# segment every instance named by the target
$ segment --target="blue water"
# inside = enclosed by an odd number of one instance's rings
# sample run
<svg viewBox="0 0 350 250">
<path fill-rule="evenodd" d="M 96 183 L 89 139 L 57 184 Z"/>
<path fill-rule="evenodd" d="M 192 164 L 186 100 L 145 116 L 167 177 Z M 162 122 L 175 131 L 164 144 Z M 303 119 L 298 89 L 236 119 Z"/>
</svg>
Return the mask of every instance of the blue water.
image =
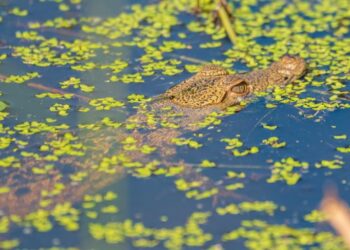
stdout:
<svg viewBox="0 0 350 250">
<path fill-rule="evenodd" d="M 207 233 L 212 234 L 213 239 L 199 247 L 183 246 L 183 249 L 206 249 L 214 245 L 219 245 L 224 249 L 246 249 L 243 239 L 225 242 L 221 240 L 222 235 L 238 228 L 243 220 L 263 220 L 271 224 L 287 225 L 295 229 L 308 228 L 316 232 L 333 230 L 325 224 L 314 224 L 304 220 L 305 215 L 318 208 L 327 184 L 336 186 L 341 197 L 350 202 L 348 195 L 350 177 L 347 171 L 350 155 L 336 151 L 336 147 L 349 146 L 349 140 L 334 140 L 333 135 L 346 134 L 350 137 L 348 125 L 349 110 L 322 111 L 313 119 L 305 118 L 297 108 L 289 104 L 279 104 L 273 109 L 264 108 L 269 101 L 269 97 L 259 97 L 237 114 L 223 117 L 221 125 L 197 130 L 204 136 L 198 138 L 191 133 L 184 133 L 182 137 L 194 139 L 205 146 L 195 150 L 185 147 L 176 147 L 176 153 L 169 161 L 174 163 L 183 162 L 191 168 L 191 174 L 208 178 L 217 188 L 229 183 L 242 182 L 246 185 L 239 190 L 201 200 L 190 199 L 186 197 L 184 192 L 177 190 L 174 183 L 180 176 L 165 177 L 153 175 L 147 178 L 137 178 L 128 171 L 122 176 L 105 175 L 96 180 L 91 178 L 90 188 L 75 197 L 74 185 L 68 187 L 73 190 L 57 203 L 70 202 L 79 212 L 79 230 L 69 231 L 50 218 L 53 228 L 47 232 L 40 232 L 32 225 L 21 225 L 11 222 L 9 229 L 0 233 L 0 242 L 16 239 L 19 243 L 13 249 L 44 249 L 54 246 L 65 248 L 72 247 L 79 249 L 142 249 L 132 245 L 132 239 L 128 238 L 118 245 L 109 244 L 102 240 L 94 239 L 89 232 L 90 223 L 108 223 L 130 219 L 135 222 L 140 222 L 149 228 L 172 228 L 185 225 L 190 215 L 195 212 L 212 212 L 208 222 L 199 226 Z M 38 72 L 43 76 L 30 81 L 57 89 L 61 88 L 59 83 L 73 76 L 81 78 L 82 82 L 94 85 L 96 90 L 92 93 L 84 93 L 78 90 L 70 89 L 66 91 L 96 98 L 109 96 L 125 101 L 128 95 L 135 93 L 151 97 L 162 93 L 170 87 L 192 75 L 186 71 L 173 76 L 162 75 L 159 71 L 153 76 L 145 77 L 145 83 L 106 83 L 107 75 L 99 70 L 83 72 L 74 72 L 67 66 L 56 66 L 42 68 L 23 64 L 20 59 L 11 56 L 14 47 L 29 45 L 26 41 L 15 38 L 15 32 L 27 30 L 26 23 L 33 21 L 42 22 L 57 16 L 72 17 L 82 17 L 93 16 L 103 18 L 114 17 L 125 11 L 130 11 L 130 6 L 139 1 L 105 1 L 101 3 L 90 1 L 83 1 L 80 8 L 72 8 L 71 12 L 64 13 L 59 11 L 54 1 L 37 2 L 9 1 L 0 7 L 0 15 L 4 16 L 4 20 L 0 23 L 0 40 L 10 47 L 0 48 L 0 54 L 8 54 L 8 58 L 0 65 L 0 74 L 5 75 L 16 74 L 22 75 L 33 70 Z M 1 101 L 7 102 L 9 115 L 1 124 L 12 129 L 17 124 L 27 121 L 44 121 L 48 117 L 58 119 L 57 124 L 66 123 L 75 128 L 80 124 L 92 123 L 107 116 L 121 122 L 137 111 L 129 104 L 121 110 L 96 111 L 91 107 L 91 111 L 87 113 L 77 112 L 78 107 L 88 107 L 86 103 L 78 99 L 64 100 L 37 99 L 33 96 L 46 91 L 33 88 L 25 84 L 6 84 L 0 81 Z M 173 53 L 164 55 L 164 59 L 177 59 L 177 54 L 205 61 L 218 60 L 225 60 L 224 51 L 232 47 L 228 39 L 223 39 L 221 48 L 208 49 L 204 52 L 198 48 L 199 44 L 213 41 L 206 33 L 189 33 L 186 42 L 194 48 L 177 50 Z M 271 175 L 271 160 L 276 161 L 288 157 L 308 162 L 309 168 L 302 170 L 298 168 L 294 171 L 302 174 L 298 184 L 290 186 L 282 181 L 270 184 L 266 181 Z M 97 219 L 90 219 L 84 216 L 83 199 L 84 194 L 104 194 L 110 190 L 118 194 L 117 200 L 112 202 L 120 211 L 115 214 L 100 214 Z M 215 213 L 216 208 L 245 201 L 272 201 L 279 206 L 272 217 L 264 213 L 253 212 L 236 215 L 219 216 Z M 18 181 L 11 184 L 11 189 L 16 189 L 24 183 L 31 183 L 31 173 L 23 161 L 21 169 L 13 168 L 0 168 L 0 186 L 6 186 L 13 173 Z M 234 157 L 230 151 L 225 149 L 226 144 L 219 140 L 227 137 L 232 138 L 238 135 L 244 143 L 244 148 L 259 146 L 259 153 L 243 157 Z M 122 73 L 136 73 L 140 64 L 136 59 L 142 55 L 142 50 L 129 47 L 114 49 L 122 54 L 117 58 L 128 60 L 130 66 Z M 24 208 L 20 202 L 12 207 L 13 211 L 7 211 L 7 204 L 0 205 L 1 218 L 9 217 L 21 210 L 20 216 L 24 218 L 37 210 L 37 204 Z M 27 136 L 15 134 L 14 138 L 29 141 L 24 150 L 36 152 L 47 134 L 43 133 L 39 135 Z M 339 157 L 346 164 L 340 169 L 334 170 L 314 168 L 315 163 L 325 159 L 329 160 Z M 56 167 L 64 183 L 69 183 L 69 175 L 78 172 L 76 165 L 58 163 Z M 49 107 L 55 103 L 68 103 L 72 108 L 67 117 L 61 117 L 49 111 Z M 261 144 L 262 140 L 275 135 L 287 143 L 287 147 L 276 149 Z M 185 29 L 185 24 L 195 19 L 192 14 L 181 14 L 181 24 L 176 26 L 171 37 L 163 40 L 177 40 L 175 35 Z M 76 39 L 68 34 L 61 34 L 54 29 L 38 30 L 39 34 L 68 41 Z M 30 14 L 24 18 L 6 14 L 15 6 L 29 10 Z M 92 60 L 103 64 L 111 61 L 117 54 L 101 54 Z M 0 151 L 1 158 L 13 155 L 23 160 L 20 155 L 21 150 L 15 151 L 13 147 Z M 242 179 L 227 180 L 226 175 L 229 170 L 245 173 L 246 177 Z M 262 36 L 257 38 L 256 42 L 268 46 L 276 41 L 272 38 Z M 238 62 L 233 65 L 233 69 L 240 72 L 248 71 L 249 67 L 243 62 Z M 200 164 L 203 158 L 217 163 L 215 168 L 201 168 Z M 88 40 L 104 42 L 103 38 L 90 34 L 84 39 Z M 262 128 L 262 123 L 277 125 L 277 130 L 273 131 Z M 323 98 L 309 88 L 304 95 Z M 28 189 L 18 190 L 17 196 L 25 199 Z M 326 36 L 327 33 L 316 32 L 310 35 L 314 38 Z M 194 63 L 183 60 L 178 68 Z M 67 32 L 80 33 L 79 27 L 74 27 Z M 142 5 L 155 4 L 157 1 L 142 1 Z M 105 204 L 96 204 L 94 210 L 99 211 Z M 94 155 L 85 155 L 85 159 L 94 161 Z M 152 249 L 164 249 L 164 245 L 160 244 Z M 118 153 L 117 147 L 108 152 Z M 84 133 L 78 134 L 84 141 Z M 53 177 L 45 174 L 43 179 Z M 150 159 L 160 160 L 155 155 Z M 167 216 L 166 220 L 161 220 L 161 216 Z M 254 11 L 258 11 L 259 7 L 253 7 Z M 96 183 L 106 181 L 105 185 Z M 50 211 L 50 207 L 41 209 Z"/>
</svg>

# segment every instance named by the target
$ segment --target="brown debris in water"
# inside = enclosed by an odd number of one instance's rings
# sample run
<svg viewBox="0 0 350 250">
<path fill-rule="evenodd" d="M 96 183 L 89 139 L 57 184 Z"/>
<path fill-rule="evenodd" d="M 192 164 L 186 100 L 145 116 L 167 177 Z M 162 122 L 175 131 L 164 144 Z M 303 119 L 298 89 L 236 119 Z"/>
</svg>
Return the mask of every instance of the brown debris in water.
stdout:
<svg viewBox="0 0 350 250">
<path fill-rule="evenodd" d="M 337 232 L 341 236 L 344 241 L 345 245 L 350 249 L 350 210 L 348 205 L 342 200 L 338 196 L 337 192 L 335 188 L 331 188 L 326 190 L 324 197 L 321 203 L 321 209 L 329 223 Z"/>
</svg>

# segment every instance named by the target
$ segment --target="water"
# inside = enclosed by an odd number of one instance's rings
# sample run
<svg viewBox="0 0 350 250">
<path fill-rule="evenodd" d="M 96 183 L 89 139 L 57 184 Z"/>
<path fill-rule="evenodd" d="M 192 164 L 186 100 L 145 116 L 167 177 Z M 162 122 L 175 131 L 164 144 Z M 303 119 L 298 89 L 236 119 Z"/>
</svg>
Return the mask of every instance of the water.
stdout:
<svg viewBox="0 0 350 250">
<path fill-rule="evenodd" d="M 185 1 L 162 1 L 144 1 L 135 8 L 136 1 L 86 1 L 79 3 L 63 0 L 61 4 L 53 1 L 2 1 L 0 9 L 0 41 L 4 44 L 0 49 L 0 56 L 7 56 L 0 64 L 0 74 L 5 77 L 37 72 L 41 75 L 18 84 L 4 78 L 0 84 L 1 100 L 8 104 L 7 117 L 2 120 L 0 166 L 0 248 L 9 249 L 131 249 L 276 249 L 338 249 L 342 247 L 336 235 L 327 224 L 308 219 L 307 215 L 318 208 L 327 184 L 336 186 L 341 197 L 348 202 L 349 178 L 347 171 L 349 160 L 348 98 L 349 68 L 348 59 L 350 40 L 346 24 L 349 18 L 347 2 L 343 1 L 317 3 L 273 1 L 266 3 L 234 2 L 235 29 L 240 40 L 234 46 L 209 22 L 188 12 L 190 4 Z M 235 72 L 242 72 L 264 67 L 285 53 L 298 54 L 305 58 L 311 67 L 308 73 L 292 90 L 271 90 L 266 96 L 256 97 L 240 112 L 215 118 L 222 122 L 216 125 L 211 124 L 192 132 L 179 129 L 168 130 L 189 143 L 196 142 L 203 146 L 196 148 L 187 145 L 161 144 L 154 152 L 145 145 L 152 146 L 146 136 L 153 132 L 156 137 L 167 136 L 159 128 L 125 129 L 126 124 L 133 125 L 129 118 L 136 113 L 140 104 L 131 102 L 132 94 L 143 95 L 147 98 L 161 94 L 170 87 L 191 76 L 191 68 L 203 62 L 219 63 Z M 98 110 L 91 103 L 92 99 L 110 97 L 124 103 L 124 107 L 115 107 L 108 110 Z M 17 126 L 26 122 L 40 122 L 44 128 L 26 133 Z M 36 95 L 51 92 L 76 95 L 69 99 L 36 98 Z M 278 136 L 278 142 L 286 142 L 285 146 L 275 148 L 264 144 L 263 140 Z M 237 139 L 244 144 L 227 150 L 225 138 Z M 125 134 L 141 138 L 141 144 L 121 142 Z M 323 160 L 333 161 L 340 168 L 315 167 Z M 73 77 L 82 81 L 65 89 L 61 83 Z M 63 104 L 69 104 L 68 115 L 61 115 L 51 107 L 64 108 Z M 242 156 L 237 155 L 257 146 L 260 151 Z M 115 128 L 106 126 L 101 120 L 108 118 L 114 122 Z M 72 19 L 76 24 L 63 28 L 57 27 Z M 84 92 L 83 84 L 96 87 L 92 92 Z M 216 164 L 212 167 L 205 167 L 204 160 Z M 33 48 L 30 52 L 20 53 L 22 48 Z M 140 166 L 131 166 L 129 162 L 141 162 Z M 57 18 L 54 25 L 44 22 Z M 40 28 L 33 27 L 34 22 L 42 23 Z M 120 153 L 126 154 L 128 159 L 123 161 Z M 159 165 L 146 165 L 159 160 Z M 125 151 L 125 145 L 135 149 Z M 80 128 L 89 123 L 91 128 Z M 118 156 L 119 161 L 112 160 L 113 156 Z M 174 150 L 167 155 L 163 153 L 168 150 Z M 63 124 L 67 127 L 52 128 Z M 25 31 L 37 32 L 26 35 Z"/>
</svg>

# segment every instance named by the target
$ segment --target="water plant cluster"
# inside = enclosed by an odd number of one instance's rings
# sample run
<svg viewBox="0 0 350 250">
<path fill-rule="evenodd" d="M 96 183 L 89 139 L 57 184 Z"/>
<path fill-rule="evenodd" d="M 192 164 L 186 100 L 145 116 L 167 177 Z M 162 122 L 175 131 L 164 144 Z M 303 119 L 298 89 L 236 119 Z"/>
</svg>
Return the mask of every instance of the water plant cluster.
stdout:
<svg viewBox="0 0 350 250">
<path fill-rule="evenodd" d="M 313 189 L 320 199 L 321 184 L 316 180 L 334 176 L 344 190 L 348 190 L 349 176 L 345 173 L 350 161 L 349 132 L 343 121 L 349 114 L 350 50 L 350 4 L 348 0 L 298 1 L 262 1 L 256 0 L 228 1 L 233 10 L 232 28 L 236 35 L 232 44 L 223 26 L 214 21 L 217 1 L 200 0 L 200 13 L 195 14 L 196 1 L 183 0 L 144 1 L 134 4 L 117 0 L 106 7 L 116 9 L 110 16 L 102 16 L 88 10 L 97 4 L 89 0 L 25 1 L 0 2 L 0 61 L 0 249 L 116 249 L 209 249 L 344 249 L 341 239 L 326 227 L 318 227 L 325 220 L 317 205 L 318 200 L 310 200 L 306 207 L 302 190 Z M 310 69 L 305 77 L 285 87 L 276 87 L 244 101 L 239 105 L 191 120 L 169 107 L 151 108 L 158 95 L 171 86 L 197 72 L 203 64 L 212 63 L 228 68 L 232 74 L 267 67 L 286 53 L 299 55 L 307 60 Z M 320 144 L 324 144 L 322 155 L 316 152 Z M 173 199 L 170 207 L 167 201 L 166 195 Z M 49 16 L 43 10 L 51 10 Z M 172 207 L 182 208 L 174 212 Z"/>
</svg>

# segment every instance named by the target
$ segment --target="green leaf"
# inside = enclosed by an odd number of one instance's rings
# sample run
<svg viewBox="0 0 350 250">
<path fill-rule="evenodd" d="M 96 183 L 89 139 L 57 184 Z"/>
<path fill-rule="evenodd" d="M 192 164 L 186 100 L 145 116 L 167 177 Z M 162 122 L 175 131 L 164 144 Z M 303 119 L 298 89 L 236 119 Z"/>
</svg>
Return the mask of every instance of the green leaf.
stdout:
<svg viewBox="0 0 350 250">
<path fill-rule="evenodd" d="M 0 112 L 6 109 L 8 106 L 5 102 L 0 101 Z"/>
</svg>

